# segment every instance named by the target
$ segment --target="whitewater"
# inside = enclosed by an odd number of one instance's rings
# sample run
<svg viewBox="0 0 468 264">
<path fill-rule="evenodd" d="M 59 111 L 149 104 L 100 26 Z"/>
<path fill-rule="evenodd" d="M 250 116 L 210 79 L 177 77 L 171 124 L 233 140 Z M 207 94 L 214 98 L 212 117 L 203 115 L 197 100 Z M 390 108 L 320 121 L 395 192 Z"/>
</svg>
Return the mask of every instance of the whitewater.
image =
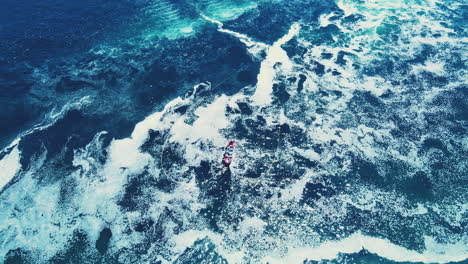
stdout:
<svg viewBox="0 0 468 264">
<path fill-rule="evenodd" d="M 180 3 L 168 1 L 144 3 L 141 13 L 155 20 L 157 31 L 138 25 L 130 34 L 143 34 L 118 47 L 113 41 L 87 51 L 98 56 L 92 61 L 84 61 L 81 69 L 70 63 L 70 75 L 96 86 L 120 82 L 113 80 L 100 81 L 112 69 L 118 77 L 131 72 L 143 79 L 125 79 L 136 84 L 119 92 L 108 90 L 115 100 L 102 99 L 101 92 L 85 86 L 61 99 L 65 103 L 53 107 L 33 126 L 19 131 L 0 153 L 0 261 L 8 263 L 202 263 L 397 263 L 403 262 L 434 263 L 464 262 L 468 257 L 467 215 L 468 147 L 466 107 L 468 103 L 466 80 L 466 31 L 462 26 L 466 5 L 458 1 L 361 1 L 343 0 L 327 3 L 316 1 L 206 1 Z M 103 124 L 82 137 L 77 127 L 96 124 L 81 116 L 118 109 L 126 107 L 98 119 Z M 221 163 L 223 149 L 229 140 L 237 140 L 236 155 L 230 169 L 224 169 Z M 50 67 L 35 70 L 34 78 L 40 78 L 42 85 L 54 83 Z M 220 45 L 205 52 L 196 50 L 203 40 Z M 184 65 L 191 52 L 199 64 Z M 152 86 L 177 91 L 167 96 Z M 111 117 L 123 119 L 122 123 L 106 123 Z M 143 101 L 147 111 L 134 111 Z M 161 57 L 151 59 L 150 52 L 161 52 Z M 137 97 L 133 87 L 145 87 Z M 163 97 L 158 105 L 148 98 Z M 117 126 L 128 133 L 113 131 Z"/>
</svg>

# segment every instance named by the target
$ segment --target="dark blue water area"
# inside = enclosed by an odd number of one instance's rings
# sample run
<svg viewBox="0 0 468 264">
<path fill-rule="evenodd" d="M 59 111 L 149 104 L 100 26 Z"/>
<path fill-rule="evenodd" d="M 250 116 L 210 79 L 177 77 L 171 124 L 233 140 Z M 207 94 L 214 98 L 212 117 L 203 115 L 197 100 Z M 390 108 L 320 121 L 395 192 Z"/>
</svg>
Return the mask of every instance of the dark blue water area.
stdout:
<svg viewBox="0 0 468 264">
<path fill-rule="evenodd" d="M 3 0 L 0 15 L 0 35 L 1 61 L 8 64 L 22 62 L 30 64 L 41 63 L 46 59 L 62 55 L 68 55 L 73 51 L 86 49 L 97 40 L 102 38 L 126 21 L 136 10 L 136 6 L 130 1 L 119 0 L 115 1 L 96 0 L 74 1 L 59 1 L 55 0 L 37 1 L 21 0 L 17 1 L 9 0 Z"/>
<path fill-rule="evenodd" d="M 41 94 L 33 90 L 37 80 L 31 77 L 35 70 L 42 67 L 47 63 L 54 65 L 63 65 L 63 62 L 80 55 L 91 47 L 104 39 L 108 39 L 120 29 L 122 24 L 126 23 L 134 14 L 136 9 L 134 4 L 130 1 L 119 0 L 115 1 L 94 0 L 76 1 L 57 1 L 53 0 L 41 1 L 34 1 L 22 0 L 18 1 L 4 0 L 0 12 L 0 133 L 0 147 L 4 146 L 18 134 L 37 123 L 52 106 L 53 100 L 45 98 Z"/>
<path fill-rule="evenodd" d="M 303 1 L 292 1 L 270 2 L 266 2 L 251 12 L 247 12 L 235 20 L 225 24 L 226 28 L 241 32 L 261 41 L 271 44 L 283 36 L 289 29 L 292 24 L 299 21 L 304 23 L 306 28 L 313 27 L 318 24 L 318 18 L 320 14 L 332 11 L 340 12 L 334 1 L 324 1 L 307 0 Z"/>
</svg>

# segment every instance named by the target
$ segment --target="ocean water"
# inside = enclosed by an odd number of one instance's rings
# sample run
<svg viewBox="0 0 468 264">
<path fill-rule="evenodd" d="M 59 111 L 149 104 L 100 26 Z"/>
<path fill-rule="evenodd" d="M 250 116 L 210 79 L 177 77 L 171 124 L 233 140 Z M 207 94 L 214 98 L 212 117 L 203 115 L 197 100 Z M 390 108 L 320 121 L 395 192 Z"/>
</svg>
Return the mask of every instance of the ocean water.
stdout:
<svg viewBox="0 0 468 264">
<path fill-rule="evenodd" d="M 0 13 L 0 263 L 403 263 L 468 263 L 468 137 L 467 32 L 468 4 L 459 0 L 172 0 L 56 1 L 4 0 Z M 228 170 L 220 162 L 228 140 L 237 140 L 233 163 Z"/>
</svg>

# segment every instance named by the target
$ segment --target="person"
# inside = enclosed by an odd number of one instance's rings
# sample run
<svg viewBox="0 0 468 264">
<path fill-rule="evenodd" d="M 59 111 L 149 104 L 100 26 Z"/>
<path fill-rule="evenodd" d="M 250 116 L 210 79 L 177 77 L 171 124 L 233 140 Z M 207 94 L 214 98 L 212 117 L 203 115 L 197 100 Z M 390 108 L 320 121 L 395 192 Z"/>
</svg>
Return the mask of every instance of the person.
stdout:
<svg viewBox="0 0 468 264">
<path fill-rule="evenodd" d="M 232 160 L 233 159 L 229 157 L 225 157 L 223 160 L 225 164 L 226 165 L 230 165 L 230 164 Z"/>
<path fill-rule="evenodd" d="M 223 156 L 223 163 L 227 166 L 229 166 L 232 161 L 233 154 L 235 145 L 235 141 L 229 141 L 228 146 L 227 144 L 226 150 Z"/>
</svg>

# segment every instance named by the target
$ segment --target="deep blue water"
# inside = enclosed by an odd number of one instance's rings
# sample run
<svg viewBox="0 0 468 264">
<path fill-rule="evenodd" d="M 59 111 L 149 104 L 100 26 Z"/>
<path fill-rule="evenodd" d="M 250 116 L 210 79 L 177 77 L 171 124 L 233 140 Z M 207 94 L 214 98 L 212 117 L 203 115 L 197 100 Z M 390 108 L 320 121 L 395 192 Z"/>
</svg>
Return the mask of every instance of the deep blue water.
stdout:
<svg viewBox="0 0 468 264">
<path fill-rule="evenodd" d="M 33 77 L 36 70 L 45 68 L 54 69 L 61 68 L 73 65 L 78 60 L 82 60 L 87 56 L 86 52 L 95 45 L 107 39 L 112 39 L 125 22 L 132 19 L 136 9 L 135 4 L 127 1 L 82 1 L 78 2 L 46 1 L 37 2 L 31 1 L 7 1 L 2 2 L 0 37 L 0 67 L 1 73 L 0 82 L 2 87 L 0 97 L 3 106 L 0 126 L 3 128 L 0 135 L 0 144 L 3 148 L 22 131 L 26 130 L 41 121 L 45 114 L 51 110 L 51 105 L 61 107 L 69 98 L 61 93 L 63 89 L 56 87 L 47 81 L 44 87 L 39 88 L 37 79 Z M 58 73 L 49 73 L 49 78 L 62 79 L 62 86 L 77 86 L 65 88 L 74 90 L 87 85 L 85 82 L 72 80 Z"/>
<path fill-rule="evenodd" d="M 468 257 L 468 110 L 468 90 L 466 80 L 466 33 L 467 5 L 461 1 L 408 0 L 374 1 L 341 0 L 337 1 L 302 0 L 282 1 L 215 0 L 107 1 L 5 1 L 0 12 L 0 237 L 0 262 L 11 263 L 464 263 Z M 227 141 L 238 141 L 233 164 L 228 170 L 220 162 Z"/>
</svg>

